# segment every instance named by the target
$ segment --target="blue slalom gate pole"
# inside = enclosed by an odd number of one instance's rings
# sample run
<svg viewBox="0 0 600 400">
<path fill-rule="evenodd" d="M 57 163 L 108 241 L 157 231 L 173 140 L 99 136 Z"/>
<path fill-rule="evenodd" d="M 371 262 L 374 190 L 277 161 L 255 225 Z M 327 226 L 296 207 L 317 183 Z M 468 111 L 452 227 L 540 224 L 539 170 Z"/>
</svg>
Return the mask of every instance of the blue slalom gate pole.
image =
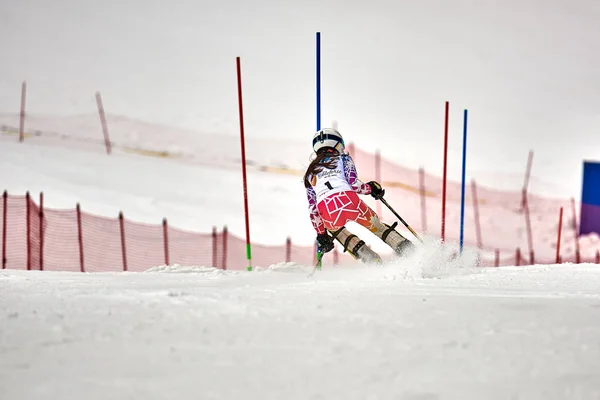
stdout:
<svg viewBox="0 0 600 400">
<path fill-rule="evenodd" d="M 465 199 L 466 161 L 467 135 L 467 126 L 468 112 L 465 108 L 464 112 L 463 129 L 463 144 L 462 167 L 461 197 L 460 231 L 460 254 L 462 255 L 463 250 L 464 236 L 464 221 Z"/>
<path fill-rule="evenodd" d="M 320 54 L 320 32 L 316 32 L 316 129 L 317 131 L 321 129 L 321 93 Z"/>
<path fill-rule="evenodd" d="M 316 129 L 318 132 L 321 128 L 321 90 L 320 51 L 320 32 L 316 32 Z M 323 253 L 321 253 L 317 244 L 317 253 L 316 257 L 317 259 L 315 269 L 321 269 L 322 263 Z"/>
</svg>

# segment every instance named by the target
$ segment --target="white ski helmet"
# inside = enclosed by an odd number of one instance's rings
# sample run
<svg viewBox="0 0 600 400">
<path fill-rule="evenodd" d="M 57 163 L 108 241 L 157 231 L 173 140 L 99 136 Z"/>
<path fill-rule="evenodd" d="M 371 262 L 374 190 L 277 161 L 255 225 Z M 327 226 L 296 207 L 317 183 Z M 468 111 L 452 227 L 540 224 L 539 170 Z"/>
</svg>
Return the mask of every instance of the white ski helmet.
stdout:
<svg viewBox="0 0 600 400">
<path fill-rule="evenodd" d="M 344 141 L 342 136 L 336 129 L 328 128 L 324 128 L 315 133 L 313 140 L 313 150 L 317 153 L 320 149 L 328 147 L 332 148 L 336 150 L 341 153 L 344 151 L 345 147 Z"/>
</svg>

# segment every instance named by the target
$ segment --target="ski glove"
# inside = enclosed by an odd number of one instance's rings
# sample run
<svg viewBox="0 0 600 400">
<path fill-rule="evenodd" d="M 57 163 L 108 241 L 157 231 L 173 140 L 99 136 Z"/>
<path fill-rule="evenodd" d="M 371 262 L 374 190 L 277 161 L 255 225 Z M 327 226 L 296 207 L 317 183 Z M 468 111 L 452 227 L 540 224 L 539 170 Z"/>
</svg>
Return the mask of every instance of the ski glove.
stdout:
<svg viewBox="0 0 600 400">
<path fill-rule="evenodd" d="M 330 251 L 334 248 L 333 238 L 328 235 L 327 233 L 322 233 L 324 234 L 318 234 L 317 237 L 318 250 L 322 253 L 326 253 Z"/>
<path fill-rule="evenodd" d="M 367 182 L 367 183 L 371 188 L 371 193 L 370 193 L 372 197 L 378 200 L 383 198 L 385 191 L 378 182 L 374 181 Z"/>
</svg>

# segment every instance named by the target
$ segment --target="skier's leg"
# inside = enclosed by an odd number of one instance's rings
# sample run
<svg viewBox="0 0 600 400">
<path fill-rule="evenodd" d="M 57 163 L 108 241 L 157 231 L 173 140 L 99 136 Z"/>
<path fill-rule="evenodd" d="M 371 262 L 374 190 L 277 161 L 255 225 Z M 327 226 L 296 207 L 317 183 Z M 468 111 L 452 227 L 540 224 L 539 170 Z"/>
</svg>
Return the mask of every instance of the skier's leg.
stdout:
<svg viewBox="0 0 600 400">
<path fill-rule="evenodd" d="M 340 242 L 346 251 L 350 252 L 355 258 L 358 258 L 365 262 L 381 262 L 379 255 L 368 247 L 361 239 L 347 230 L 345 226 L 348 221 L 355 221 L 373 232 L 370 220 L 371 217 L 376 215 L 366 204 L 362 202 L 354 192 L 340 192 L 330 196 L 318 204 L 318 210 L 326 229 L 332 233 L 332 236 Z"/>
<path fill-rule="evenodd" d="M 335 231 L 331 232 L 333 237 L 344 247 L 344 251 L 348 251 L 351 255 L 365 263 L 372 263 L 381 264 L 382 262 L 381 257 L 367 245 L 359 237 L 351 233 L 346 227 L 342 227 Z"/>
<path fill-rule="evenodd" d="M 414 249 L 414 244 L 409 240 L 404 237 L 394 229 L 398 223 L 395 223 L 390 226 L 382 222 L 374 211 L 365 203 L 359 199 L 359 203 L 356 208 L 360 211 L 360 217 L 356 219 L 356 222 L 367 228 L 394 250 L 399 255 L 404 256 Z"/>
<path fill-rule="evenodd" d="M 394 229 L 398 223 L 396 222 L 391 225 L 391 226 L 381 222 L 382 221 L 377 220 L 378 223 L 373 223 L 377 230 L 373 232 L 383 241 L 395 251 L 398 255 L 403 256 L 410 254 L 415 247 L 413 243 L 398 232 Z"/>
</svg>

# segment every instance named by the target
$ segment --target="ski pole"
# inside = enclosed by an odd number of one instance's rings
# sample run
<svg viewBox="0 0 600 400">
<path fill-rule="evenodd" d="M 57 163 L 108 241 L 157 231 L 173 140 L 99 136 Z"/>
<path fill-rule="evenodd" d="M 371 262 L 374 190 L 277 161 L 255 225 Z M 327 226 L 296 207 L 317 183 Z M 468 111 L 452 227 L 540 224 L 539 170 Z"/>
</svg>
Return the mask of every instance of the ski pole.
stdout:
<svg viewBox="0 0 600 400">
<path fill-rule="evenodd" d="M 406 222 L 387 202 L 382 196 L 379 200 L 385 205 L 389 208 L 389 209 L 404 225 L 421 243 L 425 243 L 424 242 L 417 234 Z"/>
<path fill-rule="evenodd" d="M 317 252 L 317 260 L 316 265 L 319 270 L 321 269 L 322 265 L 322 260 L 324 253 L 319 250 Z"/>
<path fill-rule="evenodd" d="M 317 269 L 321 269 L 322 260 L 323 254 L 321 251 L 317 251 L 317 260 L 314 266 L 312 272 L 307 276 L 309 277 L 313 276 Z"/>
</svg>

